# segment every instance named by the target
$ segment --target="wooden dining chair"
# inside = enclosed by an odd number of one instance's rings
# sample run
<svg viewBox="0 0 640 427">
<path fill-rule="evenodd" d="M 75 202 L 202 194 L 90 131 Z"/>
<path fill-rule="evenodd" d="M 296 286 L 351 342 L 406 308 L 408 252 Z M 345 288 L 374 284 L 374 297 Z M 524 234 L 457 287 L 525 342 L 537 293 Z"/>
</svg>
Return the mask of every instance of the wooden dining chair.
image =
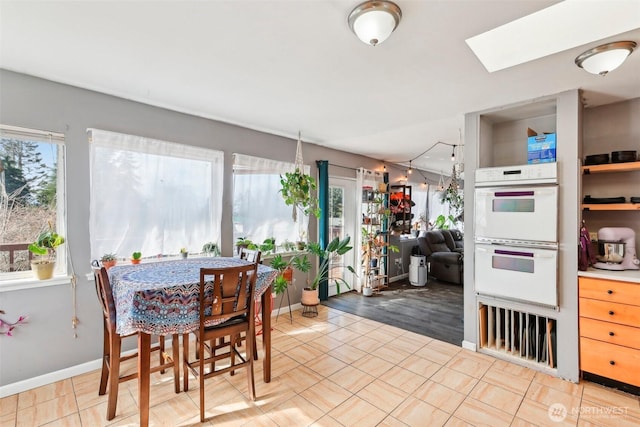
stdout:
<svg viewBox="0 0 640 427">
<path fill-rule="evenodd" d="M 248 388 L 251 400 L 255 400 L 255 389 L 252 354 L 254 345 L 254 340 L 247 340 L 246 352 L 244 356 L 237 350 L 236 343 L 239 336 L 243 333 L 247 336 L 255 335 L 254 317 L 254 302 L 258 263 L 220 268 L 201 268 L 200 273 L 199 298 L 199 329 L 193 332 L 196 338 L 198 356 L 191 362 L 189 355 L 189 334 L 183 334 L 184 391 L 188 391 L 188 378 L 190 372 L 199 379 L 200 409 L 201 422 L 205 421 L 205 379 L 227 373 L 233 374 L 237 369 L 247 368 Z M 220 343 L 214 347 L 209 347 L 205 343 Z M 224 365 L 216 362 L 228 360 Z M 209 370 L 205 373 L 205 366 L 209 366 Z"/>
<path fill-rule="evenodd" d="M 91 264 L 94 274 L 96 290 L 103 312 L 103 347 L 102 368 L 99 389 L 99 395 L 104 395 L 108 390 L 107 421 L 115 418 L 119 383 L 138 378 L 136 372 L 120 376 L 120 366 L 122 362 L 139 356 L 137 352 L 125 356 L 121 356 L 122 344 L 122 338 L 138 336 L 137 334 L 121 335 L 116 332 L 116 310 L 108 274 L 106 269 L 95 259 Z M 159 364 L 151 368 L 150 373 L 159 371 L 163 374 L 167 368 L 173 367 L 175 392 L 180 393 L 179 335 L 175 333 L 172 337 L 172 345 L 173 355 L 169 356 L 165 351 L 165 336 L 159 336 L 159 342 L 151 347 L 151 352 L 159 351 Z"/>
<path fill-rule="evenodd" d="M 260 264 L 261 262 L 261 251 L 257 249 L 249 249 L 245 247 L 242 247 L 241 250 L 240 254 L 240 258 L 246 260 L 250 262 L 254 262 Z"/>
</svg>

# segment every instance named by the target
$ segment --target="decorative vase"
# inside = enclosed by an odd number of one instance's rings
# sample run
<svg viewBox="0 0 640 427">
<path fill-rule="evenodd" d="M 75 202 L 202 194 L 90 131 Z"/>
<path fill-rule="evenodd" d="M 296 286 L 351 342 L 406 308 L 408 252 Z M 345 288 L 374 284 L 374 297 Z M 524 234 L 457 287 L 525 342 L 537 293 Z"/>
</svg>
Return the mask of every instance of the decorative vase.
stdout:
<svg viewBox="0 0 640 427">
<path fill-rule="evenodd" d="M 362 290 L 363 295 L 366 296 L 371 296 L 373 293 L 373 288 L 369 287 L 364 287 Z"/>
<path fill-rule="evenodd" d="M 309 288 L 304 288 L 302 292 L 302 296 L 301 303 L 303 305 L 310 306 L 317 305 L 319 304 L 318 289 L 313 290 Z"/>
<path fill-rule="evenodd" d="M 31 261 L 31 268 L 34 272 L 37 279 L 42 280 L 52 279 L 55 266 L 55 262 L 49 261 Z"/>
</svg>

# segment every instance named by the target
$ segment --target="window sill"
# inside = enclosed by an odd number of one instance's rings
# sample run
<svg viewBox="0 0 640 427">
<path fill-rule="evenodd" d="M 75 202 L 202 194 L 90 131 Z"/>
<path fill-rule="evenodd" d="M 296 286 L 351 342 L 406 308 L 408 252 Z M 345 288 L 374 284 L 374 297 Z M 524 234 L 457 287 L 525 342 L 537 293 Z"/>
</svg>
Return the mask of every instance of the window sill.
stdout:
<svg viewBox="0 0 640 427">
<path fill-rule="evenodd" d="M 3 281 L 0 281 L 0 293 L 7 292 L 39 288 L 53 286 L 67 285 L 71 283 L 71 276 L 59 276 L 48 280 L 40 280 L 32 278 L 15 279 Z"/>
</svg>

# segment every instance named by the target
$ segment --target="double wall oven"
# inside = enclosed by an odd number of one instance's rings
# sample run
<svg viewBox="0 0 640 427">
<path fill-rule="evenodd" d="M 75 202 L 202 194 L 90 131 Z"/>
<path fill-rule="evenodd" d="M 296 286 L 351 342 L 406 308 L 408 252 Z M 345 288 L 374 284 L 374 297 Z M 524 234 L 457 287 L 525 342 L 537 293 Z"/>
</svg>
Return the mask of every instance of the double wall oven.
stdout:
<svg viewBox="0 0 640 427">
<path fill-rule="evenodd" d="M 478 294 L 554 307 L 558 305 L 557 277 L 558 257 L 558 210 L 557 163 L 546 163 L 519 166 L 476 169 L 474 226 L 475 232 L 475 290 Z"/>
</svg>

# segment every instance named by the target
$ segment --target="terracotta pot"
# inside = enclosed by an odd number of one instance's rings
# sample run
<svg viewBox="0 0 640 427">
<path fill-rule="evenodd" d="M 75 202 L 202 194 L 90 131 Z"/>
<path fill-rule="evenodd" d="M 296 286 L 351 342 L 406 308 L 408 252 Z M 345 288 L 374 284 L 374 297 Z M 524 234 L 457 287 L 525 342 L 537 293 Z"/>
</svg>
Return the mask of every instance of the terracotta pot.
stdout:
<svg viewBox="0 0 640 427">
<path fill-rule="evenodd" d="M 289 267 L 285 269 L 282 274 L 283 278 L 288 282 L 292 282 L 293 278 L 293 269 L 290 267 Z"/>
<path fill-rule="evenodd" d="M 319 304 L 318 289 L 312 290 L 309 288 L 304 288 L 302 292 L 302 295 L 301 304 L 309 306 L 317 305 Z"/>
<path fill-rule="evenodd" d="M 55 262 L 49 261 L 31 261 L 31 268 L 34 272 L 37 279 L 42 280 L 52 279 L 55 266 Z"/>
<path fill-rule="evenodd" d="M 139 259 L 131 259 L 131 263 L 134 264 L 140 264 L 141 260 Z"/>
<path fill-rule="evenodd" d="M 102 266 L 107 270 L 116 265 L 117 261 L 118 260 L 113 260 L 111 261 L 102 261 Z"/>
</svg>

